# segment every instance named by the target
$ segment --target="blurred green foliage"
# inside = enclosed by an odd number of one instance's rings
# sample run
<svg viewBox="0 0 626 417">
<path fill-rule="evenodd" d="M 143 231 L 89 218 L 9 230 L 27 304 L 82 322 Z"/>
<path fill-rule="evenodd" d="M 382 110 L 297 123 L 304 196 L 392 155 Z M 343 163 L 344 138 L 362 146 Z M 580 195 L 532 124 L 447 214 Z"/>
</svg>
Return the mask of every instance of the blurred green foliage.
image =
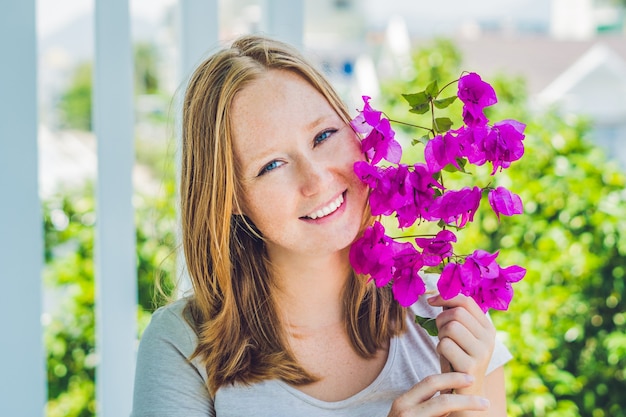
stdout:
<svg viewBox="0 0 626 417">
<path fill-rule="evenodd" d="M 58 105 L 60 112 L 60 124 L 62 128 L 74 129 L 88 131 L 92 131 L 92 66 L 91 62 L 84 62 L 77 66 L 67 89 L 60 97 Z"/>
<path fill-rule="evenodd" d="M 506 367 L 509 416 L 626 416 L 626 301 L 623 296 L 626 268 L 626 177 L 592 141 L 590 126 L 583 118 L 562 115 L 555 109 L 533 114 L 527 106 L 527 94 L 523 80 L 498 76 L 485 80 L 493 85 L 500 102 L 485 112 L 492 122 L 511 118 L 527 123 L 524 157 L 493 179 L 487 170 L 479 169 L 473 177 L 458 173 L 445 180 L 463 183 L 502 185 L 519 194 L 524 202 L 525 215 L 502 218 L 500 224 L 485 200 L 472 225 L 459 233 L 458 253 L 467 253 L 478 248 L 492 252 L 500 249 L 499 262 L 505 266 L 516 264 L 526 267 L 528 271 L 524 280 L 514 285 L 515 295 L 508 312 L 491 312 L 503 340 L 515 357 Z M 384 86 L 382 95 L 387 101 L 372 103 L 375 108 L 385 109 L 392 118 L 422 125 L 429 119 L 408 113 L 408 105 L 399 94 L 422 91 L 432 79 L 444 81 L 457 79 L 463 69 L 461 56 L 451 42 L 438 40 L 416 52 L 413 60 L 416 71 L 411 80 L 394 80 Z M 422 136 L 422 132 L 395 125 L 407 141 Z M 423 152 L 423 145 L 418 143 L 405 159 L 415 161 Z M 461 125 L 459 103 L 455 103 L 448 111 Z"/>
<path fill-rule="evenodd" d="M 46 292 L 49 298 L 54 300 L 45 328 L 45 342 L 47 354 L 48 394 L 47 413 L 48 417 L 85 417 L 95 415 L 95 369 L 98 359 L 95 350 L 94 271 L 93 253 L 96 216 L 92 186 L 88 185 L 82 189 L 58 194 L 44 201 L 45 241 L 45 252 L 46 266 L 44 271 Z M 165 297 L 173 292 L 176 272 L 174 223 L 175 217 L 173 201 L 174 181 L 168 181 L 158 196 L 139 196 L 135 197 L 136 211 L 137 267 L 138 291 L 138 320 L 140 333 L 148 322 L 151 312 L 166 301 Z M 163 297 L 154 289 L 157 282 L 162 283 Z"/>
<path fill-rule="evenodd" d="M 88 131 L 92 131 L 92 90 L 93 66 L 91 61 L 85 61 L 76 66 L 66 90 L 60 95 L 58 104 L 60 127 L 66 129 L 72 129 Z M 147 42 L 134 44 L 133 59 L 134 76 L 133 84 L 135 95 L 159 95 L 158 65 L 159 55 L 155 44 Z"/>
<path fill-rule="evenodd" d="M 98 360 L 95 350 L 94 271 L 93 253 L 96 216 L 92 186 L 88 185 L 82 189 L 59 194 L 44 201 L 45 241 L 45 285 L 48 296 L 55 300 L 45 326 L 45 343 L 47 351 L 48 395 L 47 412 L 48 417 L 85 417 L 95 415 L 95 369 Z M 155 196 L 137 196 L 135 200 L 136 208 L 137 269 L 138 287 L 138 320 L 140 333 L 148 322 L 151 312 L 166 301 L 165 297 L 173 292 L 176 272 L 174 223 L 175 217 L 173 201 L 174 181 L 167 181 L 163 186 L 162 192 Z M 163 297 L 154 289 L 157 282 L 162 283 Z"/>
</svg>

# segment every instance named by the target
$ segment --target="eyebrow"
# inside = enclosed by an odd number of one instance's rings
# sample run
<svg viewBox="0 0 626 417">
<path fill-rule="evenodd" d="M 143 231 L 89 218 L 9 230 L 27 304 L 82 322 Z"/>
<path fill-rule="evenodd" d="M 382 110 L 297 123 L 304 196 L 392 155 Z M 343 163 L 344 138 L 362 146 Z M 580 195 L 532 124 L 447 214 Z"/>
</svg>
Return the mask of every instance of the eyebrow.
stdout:
<svg viewBox="0 0 626 417">
<path fill-rule="evenodd" d="M 338 114 L 333 111 L 329 113 L 321 115 L 321 116 L 306 124 L 306 126 L 305 126 L 307 130 L 312 130 L 326 120 L 329 119 L 336 117 L 340 120 L 342 120 L 341 119 Z"/>
</svg>

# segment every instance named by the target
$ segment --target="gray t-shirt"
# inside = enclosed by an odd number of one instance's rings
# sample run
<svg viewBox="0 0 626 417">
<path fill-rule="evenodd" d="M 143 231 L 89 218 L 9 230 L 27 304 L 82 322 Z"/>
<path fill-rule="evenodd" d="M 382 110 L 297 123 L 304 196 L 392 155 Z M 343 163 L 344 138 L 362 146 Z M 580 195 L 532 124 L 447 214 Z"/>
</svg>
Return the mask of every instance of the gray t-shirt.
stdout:
<svg viewBox="0 0 626 417">
<path fill-rule="evenodd" d="M 440 373 L 440 361 L 435 349 L 438 338 L 429 336 L 420 326 L 413 323 L 413 314 L 407 314 L 408 331 L 391 340 L 386 364 L 376 379 L 366 388 L 348 399 L 332 402 L 318 400 L 279 380 L 271 380 L 246 386 L 238 384 L 219 388 L 214 398 L 210 397 L 206 385 L 206 371 L 198 360 L 188 361 L 197 344 L 197 335 L 182 316 L 186 300 L 179 300 L 155 312 L 149 325 L 143 334 L 138 353 L 132 417 L 236 417 L 263 416 L 272 417 L 336 417 L 387 416 L 393 400 L 430 374 Z M 496 341 L 496 346 L 489 366 L 488 373 L 512 359 L 510 353 L 502 343 Z M 410 310 L 425 317 L 435 317 L 439 311 L 422 301 L 423 296 Z"/>
</svg>

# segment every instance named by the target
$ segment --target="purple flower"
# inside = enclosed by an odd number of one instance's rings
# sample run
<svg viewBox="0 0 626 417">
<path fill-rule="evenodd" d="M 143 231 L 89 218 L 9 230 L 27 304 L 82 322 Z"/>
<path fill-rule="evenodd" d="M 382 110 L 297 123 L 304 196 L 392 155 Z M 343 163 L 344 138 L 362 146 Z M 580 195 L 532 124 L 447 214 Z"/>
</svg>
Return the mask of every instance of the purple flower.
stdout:
<svg viewBox="0 0 626 417">
<path fill-rule="evenodd" d="M 378 287 L 386 286 L 393 278 L 392 289 L 395 297 L 401 305 L 407 307 L 414 303 L 420 295 L 425 292 L 425 285 L 418 273 L 424 264 L 421 255 L 411 243 L 399 243 L 385 235 L 384 227 L 379 222 L 375 222 L 373 226 L 366 228 L 362 236 L 353 243 L 350 249 L 349 258 L 355 272 L 362 274 L 369 274 Z"/>
<path fill-rule="evenodd" d="M 356 132 L 366 135 L 361 144 L 362 150 L 370 159 L 372 164 L 376 164 L 383 158 L 392 163 L 399 163 L 402 155 L 402 149 L 399 143 L 394 139 L 395 133 L 391 127 L 388 119 L 381 117 L 382 113 L 371 108 L 369 104 L 370 97 L 363 95 L 364 107 L 357 117 L 351 121 L 351 125 Z"/>
<path fill-rule="evenodd" d="M 455 131 L 448 131 L 443 136 L 439 135 L 429 141 L 426 145 L 424 152 L 426 162 L 431 172 L 441 171 L 446 165 L 451 164 L 460 169 L 456 158 L 461 156 L 460 144 L 458 138 L 454 135 Z"/>
<path fill-rule="evenodd" d="M 377 286 L 384 286 L 393 278 L 394 253 L 392 244 L 395 243 L 391 238 L 385 235 L 385 231 L 383 225 L 376 221 L 373 226 L 366 228 L 362 236 L 355 241 L 351 246 L 349 254 L 350 262 L 355 272 L 362 274 L 369 274 L 375 281 Z"/>
<path fill-rule="evenodd" d="M 438 289 L 444 299 L 452 298 L 460 293 L 473 298 L 485 313 L 490 308 L 506 311 L 513 296 L 513 290 L 511 284 L 520 280 L 524 277 L 526 270 L 516 265 L 505 268 L 500 267 L 495 260 L 499 253 L 492 254 L 481 250 L 477 250 L 467 257 L 464 264 L 450 263 L 445 267 L 438 282 Z"/>
<path fill-rule="evenodd" d="M 444 258 L 451 256 L 453 252 L 452 243 L 457 241 L 456 235 L 452 232 L 448 230 L 441 230 L 434 238 L 416 238 L 415 241 L 418 246 L 423 249 L 422 256 L 424 265 L 429 266 L 438 266 L 442 262 Z"/>
<path fill-rule="evenodd" d="M 399 208 L 404 206 L 412 200 L 412 192 L 408 178 L 409 171 L 406 165 L 400 165 L 397 167 L 388 167 L 381 170 L 381 177 L 372 188 L 369 199 L 372 212 L 375 215 L 389 215 Z"/>
<path fill-rule="evenodd" d="M 466 257 L 463 268 L 466 273 L 466 282 L 468 282 L 470 288 L 478 285 L 481 279 L 497 277 L 499 268 L 497 263 L 495 261 L 499 253 L 497 252 L 492 254 L 483 250 L 475 250 L 472 254 Z"/>
<path fill-rule="evenodd" d="M 464 103 L 463 110 L 463 119 L 465 124 L 470 127 L 474 126 L 487 124 L 488 120 L 484 114 L 483 109 L 497 103 L 497 98 L 494 90 L 491 85 L 483 81 L 477 73 L 469 73 L 459 79 L 457 96 Z"/>
<path fill-rule="evenodd" d="M 375 188 L 382 179 L 384 170 L 365 161 L 358 161 L 354 163 L 354 170 L 360 180 L 371 188 Z"/>
<path fill-rule="evenodd" d="M 390 215 L 396 212 L 400 228 L 409 227 L 419 218 L 429 219 L 428 208 L 434 199 L 435 187 L 441 188 L 440 184 L 436 182 L 425 164 L 416 164 L 411 171 L 406 165 L 400 164 L 396 167 L 392 166 L 384 168 L 377 167 L 363 161 L 355 162 L 354 168 L 357 175 L 362 181 L 370 186 L 371 190 L 369 201 L 371 209 L 373 215 Z"/>
<path fill-rule="evenodd" d="M 419 270 L 424 266 L 421 255 L 410 242 L 395 244 L 396 248 L 394 258 L 395 272 L 394 270 L 392 289 L 395 298 L 402 306 L 407 307 L 415 303 L 420 295 L 424 294 L 425 290 L 425 285 L 419 274 Z"/>
<path fill-rule="evenodd" d="M 410 227 L 418 219 L 423 219 L 430 220 L 429 209 L 434 200 L 435 192 L 435 188 L 442 188 L 440 184 L 434 179 L 432 173 L 425 164 L 415 164 L 412 171 L 408 173 L 408 183 L 410 187 L 410 199 L 405 201 L 405 204 L 396 208 L 399 228 Z"/>
<path fill-rule="evenodd" d="M 517 282 L 523 278 L 526 272 L 524 268 L 514 265 L 506 268 L 502 268 L 497 264 L 498 275 L 493 278 L 482 279 L 479 284 L 474 288 L 473 293 L 469 295 L 474 299 L 484 312 L 491 308 L 499 310 L 507 310 L 513 295 L 512 283 Z"/>
<path fill-rule="evenodd" d="M 504 187 L 498 187 L 489 191 L 488 200 L 499 221 L 501 214 L 508 216 L 510 216 L 523 213 L 523 204 L 521 198 Z"/>
<path fill-rule="evenodd" d="M 474 126 L 472 127 L 464 126 L 455 131 L 459 145 L 461 156 L 467 158 L 470 163 L 481 167 L 487 160 L 485 153 L 484 144 L 486 138 L 490 130 L 489 126 L 484 125 L 482 126 Z"/>
<path fill-rule="evenodd" d="M 459 294 L 467 292 L 465 288 L 465 284 L 462 271 L 462 264 L 451 262 L 444 267 L 439 279 L 437 282 L 437 287 L 442 298 L 447 300 L 453 298 Z"/>
<path fill-rule="evenodd" d="M 479 206 L 481 197 L 481 190 L 478 186 L 471 188 L 467 187 L 457 191 L 447 191 L 441 196 L 435 199 L 430 208 L 430 215 L 434 218 L 438 218 L 449 224 L 453 223 L 460 228 L 464 227 L 467 222 L 471 222 Z"/>
<path fill-rule="evenodd" d="M 512 162 L 521 158 L 524 153 L 524 147 L 522 142 L 525 137 L 523 133 L 525 125 L 516 121 L 506 120 L 495 124 L 491 129 L 489 133 L 484 140 L 485 158 L 493 163 L 493 169 L 491 175 L 494 175 L 497 170 L 508 168 Z"/>
<path fill-rule="evenodd" d="M 350 123 L 352 127 L 356 132 L 364 135 L 368 135 L 378 123 L 381 117 L 382 112 L 372 109 L 369 103 L 371 97 L 367 96 L 362 96 L 364 103 L 364 108 Z"/>
</svg>

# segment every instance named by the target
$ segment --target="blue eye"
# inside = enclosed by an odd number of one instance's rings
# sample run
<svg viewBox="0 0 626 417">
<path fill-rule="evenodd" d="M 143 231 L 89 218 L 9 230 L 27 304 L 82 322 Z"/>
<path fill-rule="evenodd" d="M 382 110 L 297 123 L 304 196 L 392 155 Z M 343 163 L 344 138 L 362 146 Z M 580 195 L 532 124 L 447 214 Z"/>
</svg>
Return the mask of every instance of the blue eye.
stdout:
<svg viewBox="0 0 626 417">
<path fill-rule="evenodd" d="M 327 139 L 334 133 L 338 130 L 335 129 L 330 129 L 323 132 L 316 137 L 314 141 L 314 145 L 317 145 L 323 142 Z"/>
<path fill-rule="evenodd" d="M 283 162 L 275 160 L 264 166 L 262 170 L 260 171 L 259 176 L 260 176 L 273 170 L 274 170 L 279 167 L 283 164 Z"/>
</svg>

